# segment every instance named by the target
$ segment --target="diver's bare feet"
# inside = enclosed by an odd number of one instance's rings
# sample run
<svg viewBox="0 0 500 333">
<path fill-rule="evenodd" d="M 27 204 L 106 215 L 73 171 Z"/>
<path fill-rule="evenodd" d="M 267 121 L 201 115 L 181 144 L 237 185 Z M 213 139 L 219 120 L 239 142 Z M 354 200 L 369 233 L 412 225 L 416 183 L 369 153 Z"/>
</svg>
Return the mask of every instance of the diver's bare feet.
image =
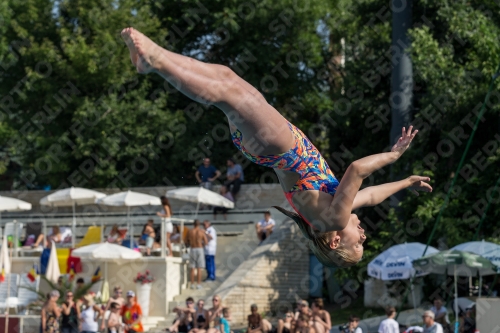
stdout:
<svg viewBox="0 0 500 333">
<path fill-rule="evenodd" d="M 154 70 L 154 64 L 156 59 L 160 56 L 161 50 L 159 46 L 149 39 L 149 38 L 133 28 L 126 28 L 122 30 L 121 35 L 128 47 L 130 52 L 130 57 L 132 62 L 136 67 L 138 73 L 146 74 Z"/>
</svg>

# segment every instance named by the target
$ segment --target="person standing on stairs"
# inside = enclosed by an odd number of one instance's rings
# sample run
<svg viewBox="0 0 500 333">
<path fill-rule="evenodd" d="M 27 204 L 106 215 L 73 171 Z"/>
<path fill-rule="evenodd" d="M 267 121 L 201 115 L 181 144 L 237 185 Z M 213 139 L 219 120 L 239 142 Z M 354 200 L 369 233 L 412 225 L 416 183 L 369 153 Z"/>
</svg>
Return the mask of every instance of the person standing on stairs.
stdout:
<svg viewBox="0 0 500 333">
<path fill-rule="evenodd" d="M 217 236 L 216 231 L 209 221 L 205 220 L 203 223 L 208 241 L 204 248 L 205 254 L 205 260 L 207 273 L 207 277 L 205 281 L 215 281 L 216 277 L 215 272 L 215 259 L 217 243 Z"/>
<path fill-rule="evenodd" d="M 197 288 L 202 290 L 201 281 L 201 272 L 205 267 L 205 259 L 204 246 L 208 244 L 208 240 L 207 236 L 204 231 L 200 229 L 200 221 L 195 219 L 194 224 L 194 228 L 189 231 L 187 241 L 187 245 L 190 246 L 189 261 L 191 269 L 190 275 L 191 289 L 195 288 L 194 283 L 194 279 L 195 269 L 197 272 Z"/>
</svg>

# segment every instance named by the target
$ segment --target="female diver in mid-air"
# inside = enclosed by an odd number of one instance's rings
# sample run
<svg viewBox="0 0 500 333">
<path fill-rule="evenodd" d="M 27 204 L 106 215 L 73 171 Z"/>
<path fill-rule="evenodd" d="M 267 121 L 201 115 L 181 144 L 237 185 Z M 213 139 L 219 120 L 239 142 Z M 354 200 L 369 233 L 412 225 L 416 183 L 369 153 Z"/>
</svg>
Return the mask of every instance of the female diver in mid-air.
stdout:
<svg viewBox="0 0 500 333">
<path fill-rule="evenodd" d="M 340 182 L 336 179 L 323 157 L 306 136 L 268 103 L 259 91 L 225 66 L 206 63 L 163 49 L 134 28 L 125 28 L 121 34 L 129 49 L 132 62 L 140 73 L 157 73 L 188 97 L 203 104 L 214 105 L 225 113 L 228 119 L 233 141 L 239 150 L 254 163 L 273 168 L 277 175 L 287 198 L 296 213 L 275 207 L 296 222 L 309 241 L 310 249 L 325 266 L 344 267 L 353 265 L 360 261 L 363 253 L 363 242 L 367 239 L 357 216 L 350 213 L 359 207 L 376 205 L 404 188 L 432 192 L 428 177 L 413 176 L 401 181 L 374 186 L 359 190 L 363 180 L 376 170 L 395 162 L 406 150 L 418 131 L 403 128 L 402 135 L 389 152 L 369 156 L 355 161 L 349 166 Z"/>
</svg>

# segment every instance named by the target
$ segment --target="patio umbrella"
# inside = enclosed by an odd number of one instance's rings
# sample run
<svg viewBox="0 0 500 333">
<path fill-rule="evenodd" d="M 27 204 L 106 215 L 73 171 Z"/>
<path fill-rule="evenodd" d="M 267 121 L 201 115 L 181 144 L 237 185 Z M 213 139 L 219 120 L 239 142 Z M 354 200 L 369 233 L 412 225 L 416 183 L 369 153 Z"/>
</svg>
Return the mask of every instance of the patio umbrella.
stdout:
<svg viewBox="0 0 500 333">
<path fill-rule="evenodd" d="M 475 241 L 463 243 L 451 248 L 451 250 L 457 250 L 471 252 L 479 255 L 491 261 L 495 266 L 500 267 L 500 245 L 482 240 L 483 241 Z M 479 290 L 479 296 L 481 296 L 482 284 L 482 275 L 480 275 Z"/>
<path fill-rule="evenodd" d="M 9 212 L 13 212 L 31 210 L 33 206 L 29 203 L 15 198 L 0 196 L 0 221 L 1 219 L 1 212 L 5 211 Z"/>
<path fill-rule="evenodd" d="M 76 224 L 75 205 L 81 205 L 94 204 L 96 199 L 100 198 L 105 197 L 105 194 L 103 193 L 88 189 L 76 187 L 70 187 L 72 188 L 63 189 L 55 192 L 49 195 L 44 197 L 40 200 L 40 204 L 45 206 L 56 207 L 67 207 L 72 206 L 73 211 L 72 232 L 72 247 L 75 248 L 76 228 Z"/>
<path fill-rule="evenodd" d="M 47 269 L 45 275 L 48 280 L 54 283 L 57 283 L 59 278 L 61 274 L 58 260 L 56 247 L 54 242 L 52 242 L 49 260 L 48 262 Z"/>
<path fill-rule="evenodd" d="M 81 259 L 86 259 L 94 261 L 101 261 L 105 263 L 105 272 L 104 274 L 106 283 L 108 276 L 108 262 L 112 262 L 121 263 L 128 260 L 140 258 L 143 257 L 141 253 L 125 247 L 107 242 L 105 243 L 94 244 L 82 247 L 77 249 L 72 252 L 72 256 L 77 257 Z"/>
<path fill-rule="evenodd" d="M 8 236 L 4 235 L 0 251 L 0 274 L 2 273 L 2 269 L 4 274 L 10 274 L 11 270 L 11 264 L 9 256 L 8 245 L 7 237 Z"/>
<path fill-rule="evenodd" d="M 161 201 L 159 197 L 152 196 L 147 194 L 130 191 L 126 191 L 106 196 L 97 200 L 96 199 L 96 203 L 110 206 L 127 206 L 127 223 L 129 226 L 130 246 L 132 247 L 133 239 L 131 224 L 129 216 L 130 214 L 130 207 L 133 206 L 160 205 L 161 205 Z"/>
<path fill-rule="evenodd" d="M 205 204 L 220 207 L 230 208 L 234 208 L 234 203 L 230 200 L 219 194 L 201 187 L 189 187 L 187 188 L 182 188 L 168 191 L 165 195 L 169 198 L 196 203 L 197 203 L 195 218 L 196 218 L 198 213 L 200 204 Z"/>
<path fill-rule="evenodd" d="M 455 333 L 458 333 L 458 311 L 457 276 L 476 276 L 477 274 L 484 275 L 492 275 L 497 273 L 497 267 L 488 260 L 476 254 L 469 252 L 454 250 L 448 250 L 432 254 L 416 260 L 412 262 L 415 267 L 429 273 L 433 273 L 442 275 L 446 274 L 454 276 L 455 299 L 454 303 L 456 317 L 455 326 Z"/>
<path fill-rule="evenodd" d="M 409 243 L 399 244 L 391 247 L 380 254 L 371 261 L 368 265 L 368 275 L 384 281 L 411 279 L 428 274 L 428 273 L 421 270 L 415 270 L 412 264 L 412 261 L 422 257 L 426 245 L 418 242 Z M 415 297 L 413 283 L 411 283 L 411 289 L 414 307 L 416 307 Z M 428 247 L 427 253 L 435 253 L 439 251 L 432 247 Z"/>
</svg>

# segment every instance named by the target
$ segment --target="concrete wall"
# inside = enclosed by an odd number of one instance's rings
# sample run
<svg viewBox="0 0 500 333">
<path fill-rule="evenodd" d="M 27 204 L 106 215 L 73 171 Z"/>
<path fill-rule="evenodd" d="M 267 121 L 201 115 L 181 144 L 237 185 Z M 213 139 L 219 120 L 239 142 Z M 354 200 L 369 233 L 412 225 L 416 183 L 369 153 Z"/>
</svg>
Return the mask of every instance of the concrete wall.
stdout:
<svg viewBox="0 0 500 333">
<path fill-rule="evenodd" d="M 240 323 L 246 323 L 246 317 L 250 312 L 250 305 L 256 303 L 259 308 L 259 312 L 271 312 L 275 315 L 292 308 L 297 300 L 309 297 L 309 251 L 304 238 L 293 221 L 287 221 L 280 225 L 273 235 L 255 250 L 245 262 L 241 264 L 215 292 L 221 296 L 224 306 L 231 308 L 233 324 Z"/>
<path fill-rule="evenodd" d="M 384 281 L 372 278 L 364 281 L 364 306 L 377 308 L 380 307 L 384 308 L 392 306 L 397 307 L 401 306 L 403 300 L 407 306 L 414 307 L 413 298 L 417 307 L 420 305 L 423 298 L 423 288 L 422 283 L 414 285 L 413 296 L 410 289 L 408 292 L 406 301 L 402 299 L 407 290 L 410 280 Z"/>
<path fill-rule="evenodd" d="M 140 259 L 127 261 L 121 264 L 112 263 L 108 263 L 107 273 L 110 290 L 112 293 L 112 288 L 117 285 L 121 286 L 124 292 L 131 290 L 136 290 L 136 286 L 133 280 L 139 271 L 143 273 L 149 269 L 151 273 L 157 280 L 152 284 L 149 316 L 158 316 L 163 317 L 169 312 L 168 304 L 176 296 L 180 293 L 182 288 L 186 287 L 186 265 L 181 258 L 174 258 L 170 257 L 164 258 L 149 257 Z M 34 263 L 39 264 L 39 258 L 13 258 L 12 273 L 23 274 L 27 274 L 32 267 Z M 88 261 L 84 260 L 82 263 L 82 273 L 77 274 L 77 277 L 84 277 L 88 282 L 97 268 L 100 266 L 103 278 L 105 277 L 106 264 L 102 262 Z M 44 292 L 49 292 L 49 286 L 42 282 L 39 289 Z"/>
<path fill-rule="evenodd" d="M 499 317 L 500 311 L 500 298 L 477 298 L 476 303 L 476 327 L 479 332 L 488 333 L 496 333 L 500 332 L 500 321 Z"/>
</svg>

